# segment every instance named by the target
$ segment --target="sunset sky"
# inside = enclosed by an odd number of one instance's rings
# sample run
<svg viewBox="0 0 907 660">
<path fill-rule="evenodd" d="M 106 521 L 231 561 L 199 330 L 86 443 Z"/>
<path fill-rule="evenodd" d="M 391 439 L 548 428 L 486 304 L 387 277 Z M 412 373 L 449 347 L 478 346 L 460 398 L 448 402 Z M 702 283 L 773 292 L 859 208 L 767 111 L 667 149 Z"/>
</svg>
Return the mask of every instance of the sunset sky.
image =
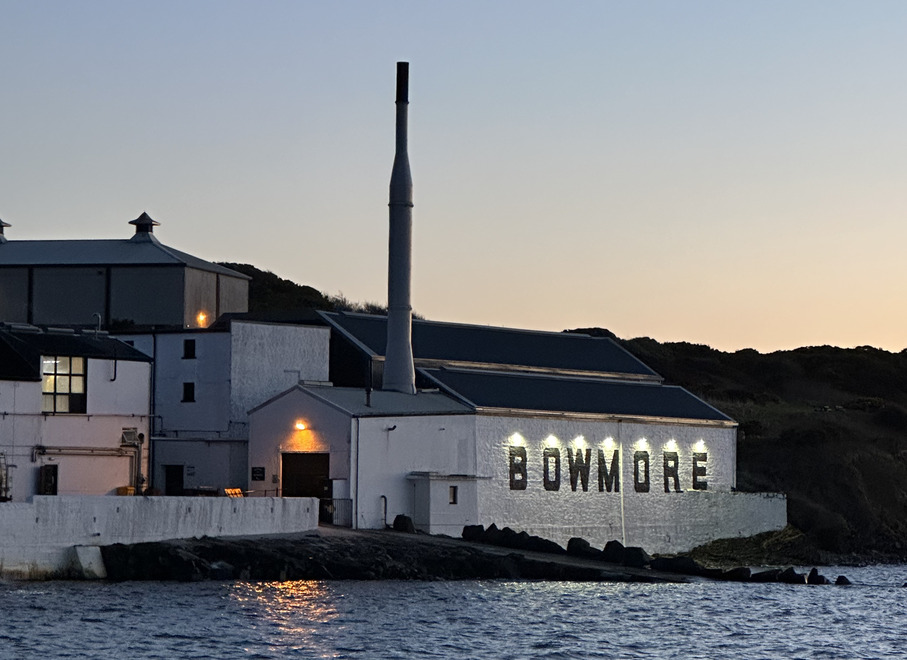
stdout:
<svg viewBox="0 0 907 660">
<path fill-rule="evenodd" d="M 413 305 L 429 319 L 552 330 L 600 325 L 619 335 L 769 351 L 808 345 L 870 345 L 900 352 L 907 342 L 907 2 L 765 1 L 432 2 L 0 1 L 0 212 L 9 239 L 124 238 L 132 234 L 127 222 L 145 211 L 162 224 L 155 233 L 163 243 L 209 260 L 246 262 L 302 284 L 359 301 L 386 301 L 387 191 L 393 157 L 395 61 L 410 63 L 410 157 L 415 185 Z"/>
</svg>

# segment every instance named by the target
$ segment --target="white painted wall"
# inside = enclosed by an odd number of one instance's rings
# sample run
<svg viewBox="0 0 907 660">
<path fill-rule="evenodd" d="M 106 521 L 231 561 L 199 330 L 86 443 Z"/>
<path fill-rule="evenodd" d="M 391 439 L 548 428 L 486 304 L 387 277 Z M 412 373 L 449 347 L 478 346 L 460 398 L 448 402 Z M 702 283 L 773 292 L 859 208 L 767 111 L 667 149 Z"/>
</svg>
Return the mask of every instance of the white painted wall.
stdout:
<svg viewBox="0 0 907 660">
<path fill-rule="evenodd" d="M 735 428 L 707 426 L 605 422 L 536 417 L 511 417 L 480 415 L 477 419 L 477 434 L 479 474 L 491 478 L 479 482 L 479 523 L 522 530 L 565 544 L 571 536 L 580 536 L 599 546 L 614 538 L 628 545 L 641 545 L 651 552 L 673 552 L 688 549 L 706 540 L 779 529 L 786 524 L 786 501 L 781 497 L 734 493 L 736 462 Z M 566 451 L 575 451 L 580 435 L 593 456 L 587 491 L 583 491 L 579 478 L 575 492 L 571 486 Z M 614 449 L 620 452 L 620 492 L 599 492 L 597 450 L 603 448 L 609 468 Z M 561 451 L 561 476 L 559 490 L 546 490 L 543 484 L 544 447 L 555 446 Z M 510 489 L 510 445 L 524 446 L 527 456 L 525 491 Z M 650 455 L 650 492 L 636 492 L 634 484 L 633 452 L 645 449 Z M 669 492 L 665 493 L 662 451 L 677 451 L 681 492 L 674 492 L 672 479 Z M 708 490 L 692 489 L 693 452 L 707 453 L 705 480 Z"/>
<path fill-rule="evenodd" d="M 324 327 L 244 322 L 233 321 L 231 336 L 231 351 L 232 359 L 230 377 L 232 386 L 231 419 L 246 422 L 249 410 L 294 385 L 301 380 L 324 381 L 329 380 L 329 350 L 330 328 Z"/>
<path fill-rule="evenodd" d="M 14 501 L 22 501 L 36 493 L 39 467 L 46 464 L 58 464 L 58 495 L 98 495 L 114 493 L 117 487 L 132 485 L 134 467 L 131 456 L 110 456 L 40 455 L 33 451 L 36 446 L 64 448 L 84 447 L 106 450 L 120 448 L 123 430 L 132 428 L 145 436 L 142 452 L 141 473 L 148 477 L 150 364 L 146 363 L 117 361 L 115 381 L 113 361 L 89 359 L 87 366 L 87 414 L 41 414 L 41 382 L 0 382 L 0 449 L 9 467 L 10 495 Z"/>
<path fill-rule="evenodd" d="M 279 499 L 275 498 L 117 497 L 58 497 L 36 496 L 28 503 L 0 503 L 0 578 L 39 579 L 74 570 L 74 545 L 98 546 L 119 543 L 126 544 L 182 538 L 297 533 L 317 528 L 317 501 L 310 498 Z"/>
</svg>

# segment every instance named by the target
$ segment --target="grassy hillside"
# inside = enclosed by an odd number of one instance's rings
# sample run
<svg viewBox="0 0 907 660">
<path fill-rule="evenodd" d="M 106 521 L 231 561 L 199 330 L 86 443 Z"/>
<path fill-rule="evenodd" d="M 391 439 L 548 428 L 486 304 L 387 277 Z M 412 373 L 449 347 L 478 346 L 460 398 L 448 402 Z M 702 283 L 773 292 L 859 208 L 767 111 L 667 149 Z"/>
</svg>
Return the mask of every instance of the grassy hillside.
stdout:
<svg viewBox="0 0 907 660">
<path fill-rule="evenodd" d="M 738 489 L 746 491 L 778 491 L 787 493 L 789 520 L 816 548 L 835 553 L 882 554 L 907 559 L 907 355 L 866 347 L 843 349 L 825 346 L 762 354 L 750 349 L 727 353 L 689 343 L 659 343 L 647 337 L 619 342 L 673 384 L 682 385 L 738 421 Z M 598 329 L 586 330 L 598 334 L 611 334 Z"/>
</svg>

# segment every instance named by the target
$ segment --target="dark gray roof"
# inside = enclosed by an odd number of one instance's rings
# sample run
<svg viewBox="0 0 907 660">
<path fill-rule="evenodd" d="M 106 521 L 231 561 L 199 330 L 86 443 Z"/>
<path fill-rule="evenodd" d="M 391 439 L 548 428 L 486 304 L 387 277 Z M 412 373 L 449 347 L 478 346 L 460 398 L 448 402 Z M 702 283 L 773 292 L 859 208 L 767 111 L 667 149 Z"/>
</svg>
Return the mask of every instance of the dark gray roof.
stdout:
<svg viewBox="0 0 907 660">
<path fill-rule="evenodd" d="M 412 329 L 413 352 L 416 363 L 431 361 L 462 366 L 471 365 L 494 365 L 520 369 L 594 373 L 660 380 L 659 375 L 612 340 L 581 334 L 548 332 L 440 322 L 414 319 Z M 386 317 L 362 314 L 321 312 L 322 316 L 335 328 L 372 356 L 384 356 L 386 348 Z"/>
<path fill-rule="evenodd" d="M 479 408 L 634 417 L 647 417 L 719 422 L 733 422 L 730 418 L 681 387 L 664 385 L 656 383 L 628 382 L 589 378 L 572 378 L 541 375 L 441 368 L 419 370 L 444 390 Z"/>
<path fill-rule="evenodd" d="M 251 410 L 250 413 L 266 406 L 275 400 L 291 394 L 295 391 L 304 393 L 354 417 L 367 417 L 468 414 L 472 412 L 472 408 L 440 391 L 423 392 L 413 395 L 391 391 L 373 390 L 367 397 L 364 388 L 347 388 L 311 385 L 297 385 Z"/>
<path fill-rule="evenodd" d="M 41 355 L 51 355 L 150 362 L 151 358 L 131 346 L 105 335 L 91 332 L 76 333 L 64 331 L 45 331 L 27 326 L 5 325 L 0 327 L 0 380 L 19 380 L 34 381 L 41 380 Z"/>
<path fill-rule="evenodd" d="M 181 265 L 248 280 L 248 276 L 163 245 L 156 238 L 149 236 L 147 240 L 117 239 L 60 240 L 8 240 L 0 244 L 0 266 L 59 266 L 82 265 Z"/>
</svg>

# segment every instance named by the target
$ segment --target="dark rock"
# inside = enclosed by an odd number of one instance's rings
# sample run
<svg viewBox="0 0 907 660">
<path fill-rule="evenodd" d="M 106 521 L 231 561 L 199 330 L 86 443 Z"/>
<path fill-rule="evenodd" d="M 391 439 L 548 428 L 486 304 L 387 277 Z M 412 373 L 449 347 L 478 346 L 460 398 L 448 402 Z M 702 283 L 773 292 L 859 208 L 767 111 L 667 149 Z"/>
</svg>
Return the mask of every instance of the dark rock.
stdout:
<svg viewBox="0 0 907 660">
<path fill-rule="evenodd" d="M 606 562 L 618 564 L 624 564 L 625 549 L 626 550 L 622 543 L 616 540 L 612 540 L 607 542 L 603 550 L 601 559 Z"/>
<path fill-rule="evenodd" d="M 849 586 L 853 584 L 847 577 L 843 575 L 839 575 L 836 579 L 834 584 L 838 586 Z"/>
<path fill-rule="evenodd" d="M 751 570 L 747 567 L 736 567 L 723 572 L 721 579 L 727 581 L 746 582 L 750 580 L 751 574 Z"/>
<path fill-rule="evenodd" d="M 474 542 L 480 541 L 485 531 L 484 527 L 481 525 L 467 525 L 463 527 L 462 538 L 467 541 Z"/>
<path fill-rule="evenodd" d="M 675 573 L 687 575 L 701 575 L 703 568 L 696 561 L 691 558 L 683 556 L 675 557 L 659 557 L 653 558 L 650 562 L 650 568 L 658 571 Z"/>
<path fill-rule="evenodd" d="M 700 574 L 701 576 L 706 578 L 715 580 L 719 580 L 723 579 L 724 573 L 724 569 L 718 568 L 707 568 L 703 567 Z"/>
<path fill-rule="evenodd" d="M 209 564 L 208 578 L 214 580 L 229 580 L 233 579 L 236 573 L 235 568 L 230 564 L 224 561 L 216 561 Z"/>
<path fill-rule="evenodd" d="M 516 548 L 519 542 L 518 537 L 518 533 L 510 527 L 504 527 L 501 531 L 501 533 L 499 545 L 509 548 Z"/>
<path fill-rule="evenodd" d="M 575 537 L 568 540 L 567 550 L 567 554 L 588 559 L 600 560 L 602 555 L 602 551 L 592 547 L 588 541 L 583 538 Z"/>
<path fill-rule="evenodd" d="M 541 552 L 551 554 L 566 554 L 566 550 L 561 546 L 553 541 L 536 536 L 530 536 L 525 545 L 524 549 L 528 551 Z"/>
<path fill-rule="evenodd" d="M 393 529 L 396 531 L 408 533 L 417 533 L 412 519 L 408 516 L 402 514 L 398 514 L 393 521 Z"/>
<path fill-rule="evenodd" d="M 777 582 L 782 570 L 775 568 L 753 573 L 750 578 L 750 582 L 761 582 L 759 583 Z"/>
<path fill-rule="evenodd" d="M 805 584 L 805 576 L 796 572 L 792 567 L 783 570 L 778 576 L 778 581 L 787 584 Z"/>
<path fill-rule="evenodd" d="M 651 558 L 642 547 L 628 547 L 625 548 L 623 565 L 629 567 L 638 568 L 642 568 L 650 564 Z"/>
<path fill-rule="evenodd" d="M 812 568 L 808 575 L 806 579 L 806 583 L 812 585 L 825 585 L 829 584 L 828 579 L 820 574 L 816 568 Z"/>
<path fill-rule="evenodd" d="M 579 556 L 584 556 L 591 549 L 591 544 L 585 539 L 578 537 L 569 538 L 566 550 L 568 555 Z"/>
<path fill-rule="evenodd" d="M 481 539 L 481 542 L 486 544 L 499 546 L 504 544 L 503 543 L 504 536 L 501 530 L 497 527 L 493 522 L 485 531 Z"/>
</svg>

